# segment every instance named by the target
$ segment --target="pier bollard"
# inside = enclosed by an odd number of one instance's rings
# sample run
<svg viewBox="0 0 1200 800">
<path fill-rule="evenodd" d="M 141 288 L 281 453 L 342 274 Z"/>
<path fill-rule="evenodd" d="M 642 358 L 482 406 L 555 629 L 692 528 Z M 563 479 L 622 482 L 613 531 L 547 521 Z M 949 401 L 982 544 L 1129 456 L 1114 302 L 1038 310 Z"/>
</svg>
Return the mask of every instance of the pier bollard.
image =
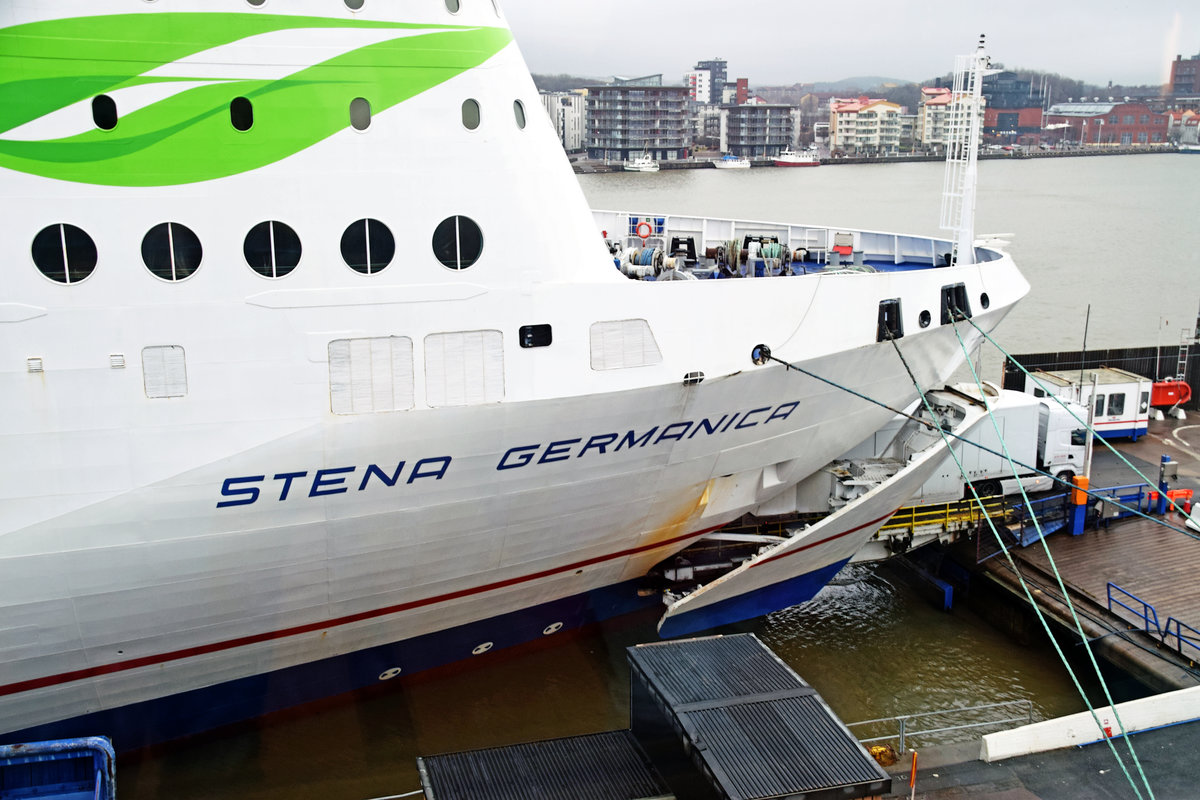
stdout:
<svg viewBox="0 0 1200 800">
<path fill-rule="evenodd" d="M 1070 529 L 1073 536 L 1081 535 L 1084 531 L 1089 496 L 1086 491 L 1089 487 L 1089 477 L 1078 475 L 1072 479 L 1075 488 L 1071 490 L 1070 505 Z"/>
</svg>

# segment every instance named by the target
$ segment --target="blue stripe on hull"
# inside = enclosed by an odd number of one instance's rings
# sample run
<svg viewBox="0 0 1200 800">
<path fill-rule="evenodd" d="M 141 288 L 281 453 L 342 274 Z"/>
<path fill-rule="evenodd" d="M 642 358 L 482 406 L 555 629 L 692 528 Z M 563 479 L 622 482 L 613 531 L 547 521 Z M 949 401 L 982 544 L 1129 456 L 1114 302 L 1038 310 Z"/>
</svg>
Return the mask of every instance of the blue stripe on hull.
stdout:
<svg viewBox="0 0 1200 800">
<path fill-rule="evenodd" d="M 755 591 L 733 597 L 693 611 L 670 617 L 658 629 L 661 636 L 668 638 L 691 634 L 722 625 L 730 624 L 753 618 L 812 599 L 850 560 L 846 559 L 800 576 L 776 583 Z"/>
<path fill-rule="evenodd" d="M 488 641 L 497 650 L 543 638 L 546 627 L 560 622 L 564 631 L 661 604 L 659 593 L 640 598 L 637 591 L 642 581 L 634 580 L 420 637 L 118 708 L 0 735 L 0 744 L 100 735 L 109 736 L 118 752 L 125 752 L 209 730 L 342 693 L 379 684 L 382 673 L 399 668 L 407 675 L 469 658 L 476 647 Z"/>
</svg>

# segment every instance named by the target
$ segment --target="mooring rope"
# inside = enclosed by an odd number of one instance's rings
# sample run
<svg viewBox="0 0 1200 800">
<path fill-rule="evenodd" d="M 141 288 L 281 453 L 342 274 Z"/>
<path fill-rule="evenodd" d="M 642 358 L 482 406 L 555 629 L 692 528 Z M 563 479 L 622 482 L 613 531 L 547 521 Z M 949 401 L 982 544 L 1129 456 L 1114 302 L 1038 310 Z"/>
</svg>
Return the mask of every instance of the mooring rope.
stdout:
<svg viewBox="0 0 1200 800">
<path fill-rule="evenodd" d="M 1004 454 L 999 453 L 946 430 L 941 426 L 895 409 L 883 402 L 870 397 L 849 387 L 824 377 L 772 355 L 767 347 L 761 345 L 754 349 L 755 360 L 761 357 L 764 361 L 769 360 L 784 365 L 787 369 L 796 371 L 912 420 L 932 428 L 936 427 L 943 442 L 965 480 L 968 477 L 961 461 L 950 445 L 951 438 L 971 444 L 995 455 L 1003 455 L 1016 473 L 1015 466 L 1020 462 L 1015 462 L 1007 452 L 1007 446 Z M 1014 560 L 1011 552 L 996 527 L 990 515 L 983 513 L 983 517 L 1000 547 L 1026 598 L 1046 633 L 1099 730 L 1104 729 L 1095 709 L 1090 702 L 1078 678 L 1053 634 L 1045 617 L 1034 600 L 1030 589 Z M 1121 733 L 1132 755 L 1139 774 L 1151 800 L 1155 797 L 1153 792 L 1117 712 L 1106 684 L 1088 645 L 1094 668 L 1120 726 Z M 933 419 L 937 418 L 922 387 L 909 366 L 901 351 L 895 338 L 888 336 L 890 341 L 915 388 L 926 410 Z M 1111 738 L 1105 737 L 1105 741 L 1137 797 L 1141 800 L 1143 795 L 1125 763 L 1113 744 Z M 967 480 L 967 485 L 978 507 L 984 511 L 984 504 L 974 485 Z M 1078 633 L 1086 644 L 1089 640 L 1082 630 L 1082 626 L 1072 606 L 1072 614 Z M 1059 571 L 1054 567 L 1056 577 L 1065 597 L 1066 593 Z M 996 426 L 993 414 L 985 399 L 984 408 Z M 1030 508 L 1040 538 L 1044 540 L 1040 526 Z M 961 346 L 965 346 L 955 324 L 955 332 Z M 955 308 L 951 317 L 966 317 Z M 1054 476 L 1050 476 L 1057 482 L 1064 483 Z M 1040 474 L 1047 475 L 1048 473 L 1033 469 Z M 1092 492 L 1085 490 L 1091 496 L 1095 496 Z M 969 352 L 966 361 L 970 362 Z M 1030 468 L 1021 463 L 1021 467 Z M 1022 496 L 1026 495 L 1022 487 Z"/>
<path fill-rule="evenodd" d="M 1076 609 L 1052 554 L 1037 516 L 1032 508 L 1024 485 L 1018 480 L 1018 488 L 1033 521 L 1040 542 L 1064 602 L 1070 613 L 1074 628 L 1080 637 L 1120 732 L 1150 798 L 1154 795 L 1110 691 L 1101 671 L 1089 638 L 1084 631 Z M 973 379 L 981 394 L 983 390 L 982 383 L 971 359 L 969 350 L 958 329 L 958 320 L 969 319 L 953 308 L 952 313 L 952 326 L 965 357 Z M 1050 632 L 1039 607 L 1035 603 L 1006 546 L 989 518 L 989 524 L 1009 563 L 1027 594 L 1027 598 L 1048 633 Z M 1061 650 L 1055 641 L 1055 647 L 1086 705 L 1099 731 L 1103 732 L 1104 727 Z M 1018 473 L 992 409 L 988 406 L 987 413 L 1014 476 Z M 1141 796 L 1111 738 L 1106 736 L 1105 740 L 1134 790 Z M 895 341 L 892 341 L 897 353 L 904 360 Z M 979 326 L 972 322 L 972 326 L 979 330 Z M 967 478 L 965 470 L 962 477 Z M 976 494 L 976 500 L 982 505 Z"/>
</svg>

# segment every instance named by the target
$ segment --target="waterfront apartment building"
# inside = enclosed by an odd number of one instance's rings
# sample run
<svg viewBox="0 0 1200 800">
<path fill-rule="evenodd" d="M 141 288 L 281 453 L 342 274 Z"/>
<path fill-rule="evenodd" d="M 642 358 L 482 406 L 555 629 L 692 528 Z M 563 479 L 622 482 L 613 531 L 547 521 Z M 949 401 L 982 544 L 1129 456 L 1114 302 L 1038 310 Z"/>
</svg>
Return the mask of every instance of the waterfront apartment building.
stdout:
<svg viewBox="0 0 1200 800">
<path fill-rule="evenodd" d="M 688 110 L 689 88 L 681 86 L 639 85 L 626 83 L 621 85 L 603 85 L 588 87 L 586 102 L 586 127 L 585 146 L 589 159 L 616 161 L 628 160 L 646 154 L 659 161 L 687 159 L 691 143 Z"/>
<path fill-rule="evenodd" d="M 915 137 L 917 143 L 924 149 L 930 151 L 944 150 L 947 140 L 952 117 L 956 114 L 966 110 L 963 106 L 968 100 L 964 95 L 955 96 L 951 89 L 943 87 L 922 87 L 917 117 Z M 985 107 L 985 125 L 987 111 Z"/>
<path fill-rule="evenodd" d="M 1165 144 L 1168 140 L 1169 120 L 1167 114 L 1153 111 L 1145 103 L 1129 102 L 1070 102 L 1053 105 L 1046 113 L 1046 128 L 1053 140 L 1082 145 L 1117 145 L 1121 146 L 1153 144 Z"/>
<path fill-rule="evenodd" d="M 709 72 L 710 98 L 708 102 L 719 103 L 727 80 L 727 61 L 719 58 L 709 60 L 699 61 L 694 65 L 694 70 Z"/>
<path fill-rule="evenodd" d="M 1170 101 L 1177 106 L 1186 106 L 1200 111 L 1200 53 L 1185 60 L 1180 54 L 1172 63 L 1169 83 Z"/>
<path fill-rule="evenodd" d="M 569 153 L 583 150 L 584 117 L 584 98 L 581 94 L 573 92 L 541 92 L 541 99 L 565 151 Z"/>
<path fill-rule="evenodd" d="M 690 98 L 694 103 L 701 105 L 709 105 L 712 101 L 712 92 L 711 73 L 707 70 L 694 70 L 685 73 L 683 77 L 684 85 L 688 87 Z"/>
<path fill-rule="evenodd" d="M 795 144 L 798 110 L 793 106 L 752 102 L 745 105 L 723 106 L 720 111 L 720 150 L 730 154 L 751 159 L 776 156 L 780 151 Z"/>
<path fill-rule="evenodd" d="M 901 136 L 900 116 L 903 107 L 884 99 L 873 99 L 863 96 L 855 99 L 843 99 L 835 98 L 830 101 L 830 145 L 832 149 L 851 154 L 879 153 L 898 150 Z"/>
</svg>

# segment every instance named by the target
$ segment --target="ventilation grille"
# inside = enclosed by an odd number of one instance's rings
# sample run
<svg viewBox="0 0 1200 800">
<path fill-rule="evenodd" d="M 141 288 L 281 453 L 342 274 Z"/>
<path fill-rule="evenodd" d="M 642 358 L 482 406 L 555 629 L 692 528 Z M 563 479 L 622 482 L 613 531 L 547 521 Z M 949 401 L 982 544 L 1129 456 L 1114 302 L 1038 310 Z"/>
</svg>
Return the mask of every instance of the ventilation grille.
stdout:
<svg viewBox="0 0 1200 800">
<path fill-rule="evenodd" d="M 331 410 L 336 414 L 359 414 L 411 409 L 414 405 L 413 344 L 409 337 L 377 337 L 371 338 L 332 340 L 328 346 Z"/>
<path fill-rule="evenodd" d="M 495 330 L 474 331 L 431 334 L 425 338 L 426 400 L 431 407 L 476 405 L 501 402 L 504 397 L 504 358 L 502 333 Z"/>
<path fill-rule="evenodd" d="M 647 321 L 643 319 L 595 322 L 590 328 L 591 366 L 593 370 L 608 370 L 647 366 L 662 363 L 662 356 Z"/>
</svg>

